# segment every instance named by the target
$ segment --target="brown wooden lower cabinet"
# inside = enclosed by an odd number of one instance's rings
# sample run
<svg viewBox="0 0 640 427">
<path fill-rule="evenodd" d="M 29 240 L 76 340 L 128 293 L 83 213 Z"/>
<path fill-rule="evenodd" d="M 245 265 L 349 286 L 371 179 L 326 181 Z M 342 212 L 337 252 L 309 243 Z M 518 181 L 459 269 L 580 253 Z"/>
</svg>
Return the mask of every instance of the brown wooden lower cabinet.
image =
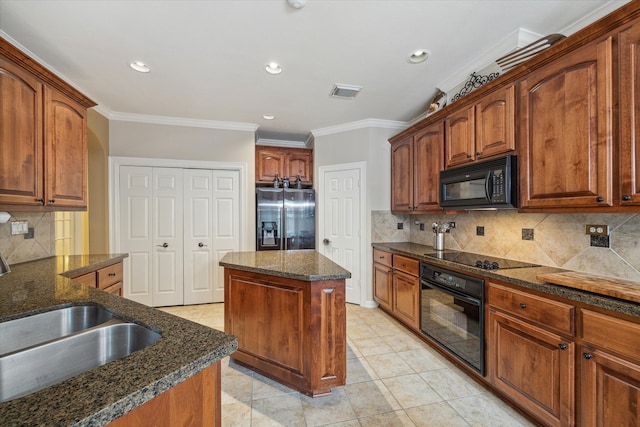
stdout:
<svg viewBox="0 0 640 427">
<path fill-rule="evenodd" d="M 226 268 L 225 270 L 225 304 L 224 308 L 225 332 L 238 336 L 238 350 L 230 357 L 273 379 L 305 394 L 315 397 L 331 393 L 331 388 L 346 384 L 346 324 L 345 279 L 333 280 L 304 281 Z"/>
<path fill-rule="evenodd" d="M 70 277 L 86 286 L 95 287 L 104 291 L 121 296 L 123 295 L 123 262 L 119 262 L 78 276 Z"/>
<path fill-rule="evenodd" d="M 575 374 L 574 364 L 575 344 L 554 333 L 550 332 L 509 315 L 489 308 L 488 341 L 490 347 L 488 361 L 489 379 L 494 386 L 505 393 L 521 406 L 527 409 L 547 425 L 556 426 L 564 426 L 573 425 L 575 392 L 574 382 Z"/>
<path fill-rule="evenodd" d="M 393 312 L 399 319 L 403 320 L 406 324 L 414 329 L 418 330 L 420 326 L 420 282 L 419 277 L 395 270 L 393 274 Z"/>
<path fill-rule="evenodd" d="M 108 427 L 152 426 L 161 427 L 193 426 L 214 427 L 221 426 L 221 364 L 218 362 L 197 373 L 188 379 L 110 423 Z"/>
</svg>

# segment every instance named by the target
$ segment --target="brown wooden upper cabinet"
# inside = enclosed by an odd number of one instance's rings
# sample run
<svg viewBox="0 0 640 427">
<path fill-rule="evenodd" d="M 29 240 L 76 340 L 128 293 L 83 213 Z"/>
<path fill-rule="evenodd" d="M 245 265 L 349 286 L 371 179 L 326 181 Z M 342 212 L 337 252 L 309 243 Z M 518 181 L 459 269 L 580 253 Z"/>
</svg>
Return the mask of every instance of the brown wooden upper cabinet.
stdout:
<svg viewBox="0 0 640 427">
<path fill-rule="evenodd" d="M 0 121 L 2 127 L 0 141 L 0 207 L 7 209 L 18 207 L 25 210 L 86 209 L 87 144 L 86 125 L 86 108 L 95 104 L 70 87 L 0 37 Z M 77 95 L 81 102 L 70 97 Z"/>
<path fill-rule="evenodd" d="M 256 166 L 256 183 L 265 184 L 273 184 L 276 173 L 281 181 L 285 176 L 289 177 L 292 186 L 296 180 L 297 175 L 300 175 L 303 184 L 307 187 L 313 185 L 313 150 L 311 149 L 278 147 L 264 146 L 257 145 L 255 150 L 256 156 L 255 160 Z"/>
<path fill-rule="evenodd" d="M 393 142 L 391 146 L 391 209 L 393 213 L 411 213 L 416 214 L 421 213 L 442 211 L 438 204 L 439 172 L 443 169 L 444 155 L 444 132 L 442 120 L 433 124 L 404 139 Z"/>
<path fill-rule="evenodd" d="M 508 87 L 489 93 L 474 105 L 462 107 L 446 116 L 446 164 L 447 168 L 465 164 L 500 154 L 511 152 L 515 150 L 515 92 L 514 85 L 509 85 Z"/>
<path fill-rule="evenodd" d="M 620 32 L 619 39 L 620 87 L 620 205 L 640 205 L 640 20 L 636 20 L 632 25 Z"/>
<path fill-rule="evenodd" d="M 608 207 L 613 205 L 612 155 L 613 135 L 613 40 L 611 36 L 586 45 L 561 57 L 545 66 L 526 75 L 519 83 L 520 109 L 520 175 L 522 208 Z"/>
</svg>

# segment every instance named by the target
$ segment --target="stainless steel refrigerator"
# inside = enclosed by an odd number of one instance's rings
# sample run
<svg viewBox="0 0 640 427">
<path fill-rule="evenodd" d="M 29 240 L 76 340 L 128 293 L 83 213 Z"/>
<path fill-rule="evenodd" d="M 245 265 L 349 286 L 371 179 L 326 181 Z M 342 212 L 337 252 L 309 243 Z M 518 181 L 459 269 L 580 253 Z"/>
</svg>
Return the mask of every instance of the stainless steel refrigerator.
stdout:
<svg viewBox="0 0 640 427">
<path fill-rule="evenodd" d="M 256 188 L 256 247 L 256 251 L 270 250 L 315 249 L 315 189 L 270 188 Z"/>
</svg>

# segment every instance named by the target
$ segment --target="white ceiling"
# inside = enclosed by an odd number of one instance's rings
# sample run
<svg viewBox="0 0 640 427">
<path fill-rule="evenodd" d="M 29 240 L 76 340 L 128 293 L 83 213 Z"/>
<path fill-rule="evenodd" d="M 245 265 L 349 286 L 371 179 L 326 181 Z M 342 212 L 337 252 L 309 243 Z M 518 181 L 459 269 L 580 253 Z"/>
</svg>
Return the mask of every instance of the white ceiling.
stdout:
<svg viewBox="0 0 640 427">
<path fill-rule="evenodd" d="M 309 132 L 367 119 L 409 121 L 422 114 L 437 88 L 456 75 L 468 75 L 472 64 L 488 63 L 505 53 L 494 51 L 520 28 L 541 35 L 573 32 L 622 5 L 629 0 L 510 0 L 441 1 L 421 0 L 309 0 L 303 9 L 294 9 L 284 0 L 116 1 L 0 0 L 0 35 L 18 44 L 100 104 L 98 110 L 111 118 L 143 116 L 143 120 L 162 120 L 155 116 L 189 120 L 209 126 L 255 124 L 265 138 L 304 140 Z M 355 100 L 334 99 L 328 96 L 335 82 L 364 87 Z M 429 49 L 432 55 L 426 63 L 411 65 L 405 59 L 415 49 Z M 133 59 L 149 63 L 152 73 L 139 74 L 127 66 Z M 275 77 L 264 70 L 269 61 L 280 62 L 284 71 Z M 262 120 L 262 114 L 275 114 L 275 121 Z"/>
</svg>

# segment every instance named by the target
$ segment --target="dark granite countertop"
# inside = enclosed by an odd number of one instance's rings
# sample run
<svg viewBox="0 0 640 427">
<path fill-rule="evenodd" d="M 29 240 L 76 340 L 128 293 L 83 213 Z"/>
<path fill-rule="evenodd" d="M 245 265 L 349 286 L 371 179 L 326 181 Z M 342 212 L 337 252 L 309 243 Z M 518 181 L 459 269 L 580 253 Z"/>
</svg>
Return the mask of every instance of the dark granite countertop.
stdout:
<svg viewBox="0 0 640 427">
<path fill-rule="evenodd" d="M 222 266 L 240 270 L 259 273 L 305 281 L 315 281 L 339 279 L 348 279 L 352 274 L 315 250 L 290 250 L 288 251 L 231 252 L 225 255 L 219 263 Z"/>
<path fill-rule="evenodd" d="M 237 338 L 219 331 L 99 290 L 81 285 L 62 275 L 77 276 L 89 271 L 121 261 L 127 254 L 54 257 L 11 266 L 11 272 L 0 277 L 0 322 L 61 307 L 86 304 L 103 306 L 125 320 L 141 324 L 161 333 L 162 339 L 147 348 L 32 394 L 0 404 L 0 426 L 32 425 L 53 426 L 95 426 L 104 425 L 148 401 L 237 350 Z"/>
<path fill-rule="evenodd" d="M 436 252 L 433 247 L 409 242 L 386 242 L 384 243 L 372 243 L 373 247 L 379 249 L 411 257 L 443 267 L 478 275 L 488 278 L 493 278 L 508 283 L 548 294 L 634 316 L 640 317 L 640 304 L 581 290 L 554 284 L 538 280 L 536 276 L 540 274 L 557 273 L 569 270 L 545 266 L 509 269 L 487 270 L 431 257 L 424 256 L 428 253 Z"/>
</svg>

